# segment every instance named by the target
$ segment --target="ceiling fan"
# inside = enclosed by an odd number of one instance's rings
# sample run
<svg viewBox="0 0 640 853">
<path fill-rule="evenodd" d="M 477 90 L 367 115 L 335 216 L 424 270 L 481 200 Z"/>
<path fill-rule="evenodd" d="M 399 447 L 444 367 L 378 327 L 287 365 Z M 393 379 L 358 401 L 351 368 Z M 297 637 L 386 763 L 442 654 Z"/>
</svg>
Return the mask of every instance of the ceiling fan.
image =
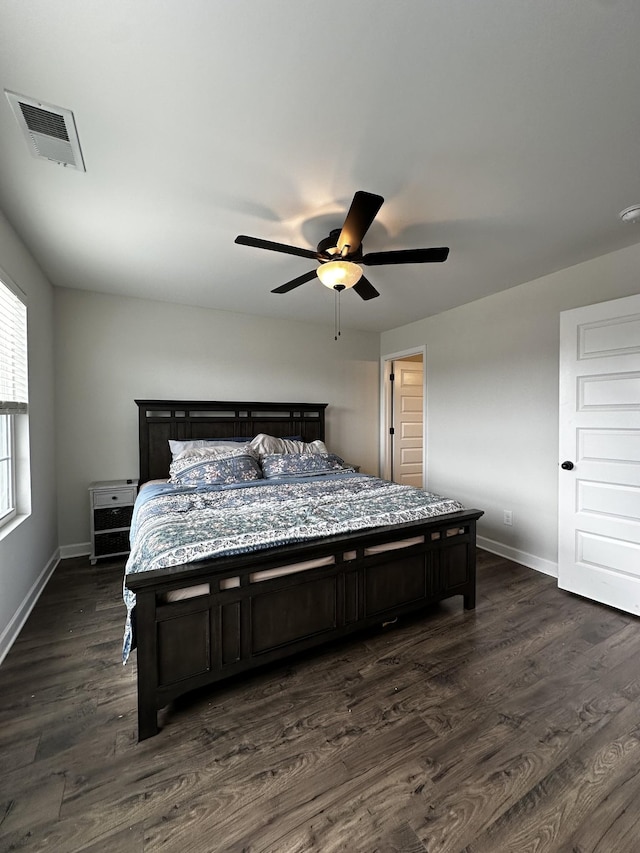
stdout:
<svg viewBox="0 0 640 853">
<path fill-rule="evenodd" d="M 364 301 L 377 297 L 379 293 L 363 274 L 361 264 L 368 266 L 444 262 L 450 253 L 448 247 L 386 251 L 363 254 L 362 241 L 384 201 L 383 197 L 364 191 L 356 191 L 341 229 L 332 230 L 328 236 L 319 242 L 316 251 L 244 235 L 236 236 L 235 243 L 298 256 L 318 261 L 320 266 L 270 291 L 274 293 L 286 293 L 318 276 L 322 283 L 338 292 L 351 286 Z"/>
</svg>

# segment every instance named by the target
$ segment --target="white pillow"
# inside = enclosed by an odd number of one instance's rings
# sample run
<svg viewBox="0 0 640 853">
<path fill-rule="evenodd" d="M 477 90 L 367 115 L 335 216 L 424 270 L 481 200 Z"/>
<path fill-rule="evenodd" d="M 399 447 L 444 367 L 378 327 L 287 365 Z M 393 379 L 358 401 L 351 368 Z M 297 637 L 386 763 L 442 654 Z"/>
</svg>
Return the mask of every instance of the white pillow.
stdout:
<svg viewBox="0 0 640 853">
<path fill-rule="evenodd" d="M 239 449 L 246 453 L 250 451 L 250 447 L 249 442 L 239 442 L 231 440 L 215 439 L 201 439 L 197 440 L 168 440 L 173 461 L 189 456 L 204 449 L 224 448 L 231 449 Z"/>
<path fill-rule="evenodd" d="M 260 458 L 266 455 L 292 453 L 328 453 L 327 447 L 322 440 L 316 440 L 311 442 L 307 442 L 291 439 L 284 439 L 260 433 L 250 441 L 250 447 L 257 453 Z"/>
</svg>

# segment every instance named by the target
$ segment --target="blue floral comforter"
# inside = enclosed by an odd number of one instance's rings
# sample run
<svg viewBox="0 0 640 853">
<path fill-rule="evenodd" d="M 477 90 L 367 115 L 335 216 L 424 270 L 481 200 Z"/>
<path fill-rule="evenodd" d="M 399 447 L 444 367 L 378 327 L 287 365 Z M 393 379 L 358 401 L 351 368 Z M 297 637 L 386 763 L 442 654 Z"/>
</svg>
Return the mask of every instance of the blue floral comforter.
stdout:
<svg viewBox="0 0 640 853">
<path fill-rule="evenodd" d="M 213 557 L 237 554 L 375 527 L 419 520 L 464 509 L 460 503 L 423 490 L 353 473 L 342 473 L 286 481 L 260 480 L 240 484 L 211 486 L 206 488 L 178 487 L 167 484 L 146 487 L 137 498 L 131 530 L 131 551 L 125 570 L 127 574 L 163 568 Z M 136 597 L 124 584 L 124 597 L 128 613 L 123 648 L 124 663 L 132 647 L 132 615 Z"/>
</svg>

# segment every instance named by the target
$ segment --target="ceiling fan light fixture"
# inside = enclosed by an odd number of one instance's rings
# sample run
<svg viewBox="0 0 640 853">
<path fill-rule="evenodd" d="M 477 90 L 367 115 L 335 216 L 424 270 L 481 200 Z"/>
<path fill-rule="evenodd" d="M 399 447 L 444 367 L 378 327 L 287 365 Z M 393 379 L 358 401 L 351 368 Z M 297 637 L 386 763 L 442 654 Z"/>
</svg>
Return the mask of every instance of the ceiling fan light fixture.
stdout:
<svg viewBox="0 0 640 853">
<path fill-rule="evenodd" d="M 640 205 L 634 205 L 627 208 L 620 212 L 619 217 L 623 222 L 632 223 L 640 223 Z"/>
<path fill-rule="evenodd" d="M 342 260 L 337 260 L 324 263 L 319 266 L 316 274 L 324 286 L 332 289 L 340 285 L 344 288 L 348 288 L 352 287 L 359 281 L 363 274 L 361 267 L 354 263 Z"/>
</svg>

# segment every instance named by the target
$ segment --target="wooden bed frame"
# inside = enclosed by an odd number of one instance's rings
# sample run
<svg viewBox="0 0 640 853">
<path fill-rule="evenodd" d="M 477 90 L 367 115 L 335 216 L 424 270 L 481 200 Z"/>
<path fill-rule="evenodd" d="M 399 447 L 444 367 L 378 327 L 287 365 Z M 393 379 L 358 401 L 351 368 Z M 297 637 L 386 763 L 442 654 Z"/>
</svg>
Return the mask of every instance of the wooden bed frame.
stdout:
<svg viewBox="0 0 640 853">
<path fill-rule="evenodd" d="M 126 576 L 126 584 L 136 595 L 135 623 L 138 676 L 138 735 L 140 741 L 158 733 L 157 711 L 182 694 L 245 671 L 328 642 L 368 626 L 380 624 L 457 594 L 462 596 L 466 610 L 475 607 L 475 554 L 476 522 L 483 511 L 465 510 L 421 521 L 383 527 L 235 556 L 219 558 Z M 300 436 L 306 441 L 325 438 L 325 404 L 139 400 L 140 450 L 140 482 L 167 477 L 170 462 L 169 439 L 252 437 L 261 432 L 281 437 Z M 256 582 L 252 574 L 321 558 L 333 558 L 332 564 Z M 167 592 L 208 584 L 208 593 L 167 604 Z M 405 543 L 388 551 L 389 543 Z"/>
</svg>

